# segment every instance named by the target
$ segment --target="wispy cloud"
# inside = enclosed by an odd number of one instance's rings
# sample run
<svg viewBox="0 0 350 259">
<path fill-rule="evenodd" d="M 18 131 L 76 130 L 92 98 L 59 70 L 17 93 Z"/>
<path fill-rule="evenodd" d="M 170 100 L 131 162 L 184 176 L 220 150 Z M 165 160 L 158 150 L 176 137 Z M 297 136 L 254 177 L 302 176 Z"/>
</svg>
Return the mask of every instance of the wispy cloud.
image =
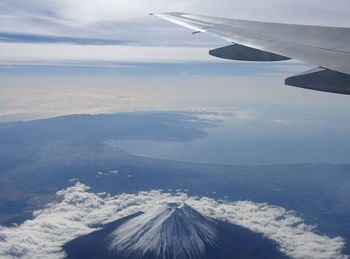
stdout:
<svg viewBox="0 0 350 259">
<path fill-rule="evenodd" d="M 239 0 L 234 1 L 224 0 L 217 2 L 210 2 L 202 0 L 186 1 L 155 0 L 146 2 L 141 0 L 118 1 L 106 0 L 70 0 L 44 1 L 34 0 L 30 1 L 20 0 L 5 0 L 0 3 L 0 31 L 6 32 L 45 33 L 53 35 L 97 35 L 101 37 L 117 39 L 121 34 L 132 36 L 124 31 L 138 32 L 143 42 L 146 38 L 151 41 L 151 37 L 147 37 L 147 33 L 158 33 L 164 29 L 163 23 L 147 17 L 148 12 L 181 11 L 231 17 L 260 20 L 267 20 L 298 23 L 309 23 L 329 25 L 350 25 L 348 19 L 349 2 L 345 0 L 339 0 L 336 5 L 329 5 L 329 1 L 323 1 L 311 0 L 307 2 L 299 0 L 295 1 L 288 0 L 284 1 L 269 0 L 262 2 L 258 0 L 249 1 Z M 120 25 L 127 26 L 128 30 L 118 30 Z"/>
<path fill-rule="evenodd" d="M 181 11 L 242 19 L 337 26 L 350 26 L 348 17 L 349 1 L 345 0 L 339 0 L 336 5 L 329 5 L 329 1 L 323 1 L 311 0 L 307 2 L 299 0 L 295 1 L 289 0 L 283 1 L 269 0 L 262 2 L 258 0 L 247 1 L 241 0 L 232 1 L 226 0 L 211 2 L 202 0 L 184 1 L 156 0 L 152 1 L 132 0 L 127 1 L 117 0 L 70 0 L 44 1 L 34 0 L 30 1 L 20 0 L 3 0 L 0 4 L 0 42 L 15 42 L 45 44 L 55 44 L 53 54 L 57 53 L 56 58 L 62 60 L 61 56 L 77 57 L 82 51 L 75 51 L 74 47 L 58 46 L 56 43 L 78 45 L 98 45 L 99 50 L 82 48 L 84 55 L 83 60 L 94 55 L 104 56 L 107 51 L 114 58 L 132 60 L 137 59 L 163 59 L 168 56 L 168 60 L 187 58 L 189 60 L 198 60 L 198 54 L 200 50 L 177 50 L 173 53 L 157 48 L 140 50 L 129 46 L 168 46 L 197 47 L 206 49 L 205 53 L 200 55 L 200 60 L 209 58 L 206 53 L 209 47 L 219 46 L 226 43 L 205 34 L 199 34 L 193 35 L 185 29 L 168 23 L 157 18 L 148 16 L 150 12 L 160 13 L 170 11 Z M 23 62 L 28 58 L 26 54 L 22 56 L 22 60 L 18 60 L 17 50 L 21 53 L 31 53 L 31 60 L 47 59 L 47 46 L 43 46 L 42 50 L 35 49 L 30 45 L 23 44 L 20 48 L 5 49 L 2 44 L 0 51 L 2 55 L 1 60 L 17 59 L 16 62 Z M 121 49 L 116 48 L 104 47 L 100 45 L 130 45 Z"/>
<path fill-rule="evenodd" d="M 96 230 L 94 225 L 113 221 L 140 211 L 147 211 L 158 205 L 174 202 L 185 202 L 199 211 L 211 217 L 228 221 L 260 233 L 277 242 L 282 252 L 294 258 L 348 258 L 341 252 L 345 245 L 343 239 L 339 237 L 331 238 L 324 235 L 315 234 L 313 226 L 306 225 L 301 218 L 297 217 L 294 212 L 278 207 L 263 203 L 256 203 L 248 201 L 226 202 L 204 197 L 200 198 L 189 196 L 182 192 L 172 194 L 159 191 L 140 192 L 136 194 L 123 194 L 112 196 L 105 193 L 96 193 L 89 192 L 89 188 L 83 184 L 78 184 L 60 191 L 56 194 L 61 201 L 48 204 L 45 208 L 34 213 L 34 219 L 29 220 L 18 226 L 0 228 L 0 256 L 8 257 L 43 258 L 60 258 L 64 255 L 61 249 L 63 244 L 79 236 Z"/>
<path fill-rule="evenodd" d="M 70 44 L 89 45 L 125 45 L 135 43 L 133 42 L 118 40 L 101 39 L 91 38 L 85 38 L 69 37 L 59 36 L 41 35 L 18 33 L 0 33 L 0 42 L 14 42 L 27 43 L 25 42 L 31 43 L 35 42 L 36 43 L 66 43 Z"/>
</svg>

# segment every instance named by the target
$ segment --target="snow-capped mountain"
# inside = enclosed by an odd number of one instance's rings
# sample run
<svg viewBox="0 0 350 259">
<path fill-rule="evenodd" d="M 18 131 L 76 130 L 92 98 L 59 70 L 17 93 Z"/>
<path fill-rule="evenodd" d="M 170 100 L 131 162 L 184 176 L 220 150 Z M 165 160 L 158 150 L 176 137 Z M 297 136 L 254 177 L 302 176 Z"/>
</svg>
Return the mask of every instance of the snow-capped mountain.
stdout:
<svg viewBox="0 0 350 259">
<path fill-rule="evenodd" d="M 203 215 L 184 203 L 169 203 L 130 220 L 121 225 L 110 234 L 111 242 L 109 248 L 133 257 L 141 257 L 150 254 L 162 259 L 171 258 L 202 258 L 206 252 L 206 247 L 211 246 L 215 246 L 218 222 L 208 217 Z"/>
<path fill-rule="evenodd" d="M 102 229 L 70 241 L 63 246 L 68 258 L 75 259 L 157 259 L 219 259 L 242 258 L 287 258 L 278 249 L 275 243 L 265 238 L 261 235 L 239 226 L 211 218 L 200 213 L 188 205 L 181 203 L 170 203 L 162 206 L 156 206 L 148 211 L 135 214 L 104 225 Z"/>
</svg>

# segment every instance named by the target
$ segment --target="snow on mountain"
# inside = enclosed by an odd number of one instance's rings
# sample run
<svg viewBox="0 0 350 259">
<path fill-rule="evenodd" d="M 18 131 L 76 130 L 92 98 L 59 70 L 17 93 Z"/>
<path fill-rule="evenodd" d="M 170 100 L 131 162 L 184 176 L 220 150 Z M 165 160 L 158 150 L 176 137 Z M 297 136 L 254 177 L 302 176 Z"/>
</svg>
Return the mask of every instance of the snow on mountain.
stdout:
<svg viewBox="0 0 350 259">
<path fill-rule="evenodd" d="M 67 259 L 160 259 L 217 259 L 238 258 L 242 259 L 259 258 L 288 258 L 279 249 L 277 244 L 260 234 L 226 221 L 211 218 L 200 213 L 185 203 L 157 203 L 145 211 L 140 211 L 103 225 L 99 230 L 79 237 L 66 243 L 63 248 L 67 255 Z"/>
<path fill-rule="evenodd" d="M 158 258 L 176 258 L 189 259 L 200 258 L 204 256 L 206 252 L 206 247 L 211 246 L 215 246 L 217 233 L 217 221 L 205 216 L 186 204 L 182 203 L 170 203 L 145 213 L 134 218 L 122 224 L 109 235 L 110 241 L 109 249 L 133 258 L 139 258 L 148 255 L 153 255 Z"/>
</svg>

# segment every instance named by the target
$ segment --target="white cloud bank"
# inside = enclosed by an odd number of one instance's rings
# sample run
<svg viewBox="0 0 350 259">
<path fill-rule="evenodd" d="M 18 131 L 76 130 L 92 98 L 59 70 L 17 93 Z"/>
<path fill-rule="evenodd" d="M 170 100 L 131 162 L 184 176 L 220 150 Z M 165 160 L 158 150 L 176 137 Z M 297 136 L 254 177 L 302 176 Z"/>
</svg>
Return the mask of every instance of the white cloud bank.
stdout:
<svg viewBox="0 0 350 259">
<path fill-rule="evenodd" d="M 0 64 L 5 65 L 17 64 L 30 65 L 70 65 L 74 66 L 76 61 L 76 65 L 88 66 L 90 62 L 104 61 L 104 64 L 93 64 L 91 65 L 102 67 L 106 65 L 111 67 L 115 64 L 108 64 L 108 62 L 168 62 L 213 62 L 218 60 L 208 54 L 208 48 L 176 47 L 153 47 L 117 45 L 118 46 L 104 46 L 92 45 L 88 46 L 80 45 L 58 44 L 18 43 L 0 43 Z"/>
<path fill-rule="evenodd" d="M 60 245 L 77 237 L 94 231 L 93 224 L 107 223 L 140 211 L 147 211 L 157 205 L 172 202 L 185 202 L 199 211 L 211 217 L 228 221 L 260 233 L 277 242 L 283 252 L 293 258 L 349 258 L 341 253 L 345 243 L 341 237 L 332 238 L 319 235 L 313 232 L 313 227 L 304 224 L 302 219 L 295 216 L 295 214 L 280 207 L 246 201 L 230 202 L 222 202 L 209 198 L 188 197 L 185 193 L 170 194 L 159 191 L 141 192 L 137 194 L 124 194 L 113 196 L 103 193 L 96 194 L 88 192 L 90 188 L 78 182 L 76 185 L 58 192 L 57 196 L 61 201 L 48 204 L 46 208 L 35 212 L 34 219 L 25 221 L 22 225 L 11 227 L 0 227 L 0 257 L 43 258 L 60 258 L 65 257 Z"/>
</svg>

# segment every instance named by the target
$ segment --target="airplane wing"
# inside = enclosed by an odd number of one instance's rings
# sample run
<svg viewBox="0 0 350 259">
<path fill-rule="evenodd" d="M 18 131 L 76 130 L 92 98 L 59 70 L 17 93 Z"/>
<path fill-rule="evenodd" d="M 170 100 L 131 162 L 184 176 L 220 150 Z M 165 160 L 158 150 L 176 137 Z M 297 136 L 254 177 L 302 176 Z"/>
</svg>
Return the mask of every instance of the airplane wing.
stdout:
<svg viewBox="0 0 350 259">
<path fill-rule="evenodd" d="M 232 44 L 230 45 L 209 51 L 210 55 L 221 58 L 234 60 L 255 61 L 276 61 L 287 60 L 292 58 L 318 66 L 319 67 L 288 78 L 284 81 L 288 85 L 321 91 L 345 94 L 350 94 L 350 28 L 325 27 L 317 26 L 272 23 L 232 19 L 222 18 L 185 13 L 171 12 L 172 13 L 155 14 L 159 17 L 174 23 L 188 28 L 194 30 L 194 33 L 201 32 L 205 32 L 228 41 Z"/>
</svg>

